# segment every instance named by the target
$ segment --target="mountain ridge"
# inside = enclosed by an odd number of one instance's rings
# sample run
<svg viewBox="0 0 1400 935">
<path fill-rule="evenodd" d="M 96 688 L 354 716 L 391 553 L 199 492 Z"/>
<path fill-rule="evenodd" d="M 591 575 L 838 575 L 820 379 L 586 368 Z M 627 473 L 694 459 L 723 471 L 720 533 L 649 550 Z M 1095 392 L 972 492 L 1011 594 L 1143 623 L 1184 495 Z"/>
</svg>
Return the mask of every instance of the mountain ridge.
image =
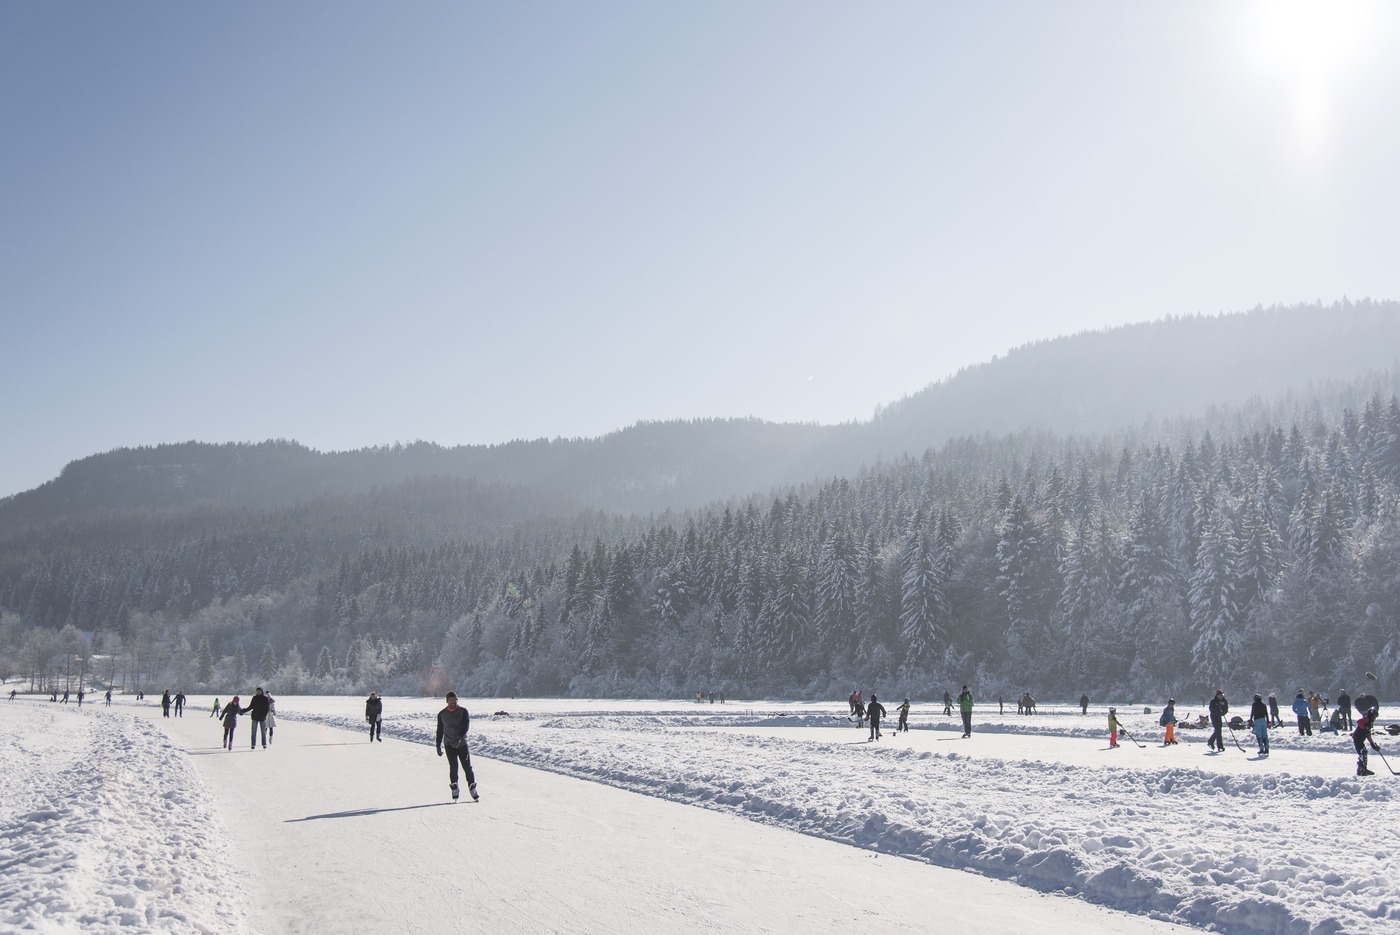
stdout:
<svg viewBox="0 0 1400 935">
<path fill-rule="evenodd" d="M 1400 302 L 1343 300 L 1335 303 L 1263 308 L 1230 314 L 1178 316 L 1030 342 L 958 372 L 877 410 L 870 420 L 837 424 L 779 423 L 750 417 L 644 421 L 592 438 L 519 439 L 488 445 L 444 446 L 424 441 L 327 452 L 282 439 L 250 443 L 189 442 L 118 449 L 70 462 L 53 481 L 0 500 L 0 524 L 38 523 L 105 509 L 187 509 L 212 506 L 274 508 L 321 496 L 362 493 L 419 478 L 438 476 L 525 489 L 562 513 L 589 508 L 640 514 L 679 510 L 823 477 L 850 475 L 868 463 L 938 446 L 955 437 L 1034 430 L 1095 434 L 1131 426 L 1145 419 L 1189 415 L 1216 405 L 1241 405 L 1254 396 L 1271 398 L 1306 385 L 1386 370 L 1400 372 Z"/>
</svg>

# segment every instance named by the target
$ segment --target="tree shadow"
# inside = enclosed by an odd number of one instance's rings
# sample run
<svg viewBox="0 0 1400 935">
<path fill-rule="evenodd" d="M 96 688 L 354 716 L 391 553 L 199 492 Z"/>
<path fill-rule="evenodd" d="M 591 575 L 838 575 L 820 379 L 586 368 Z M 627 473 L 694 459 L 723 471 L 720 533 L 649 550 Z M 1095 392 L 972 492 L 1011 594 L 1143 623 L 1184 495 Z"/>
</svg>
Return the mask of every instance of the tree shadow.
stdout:
<svg viewBox="0 0 1400 935">
<path fill-rule="evenodd" d="M 307 816 L 302 818 L 290 819 L 285 820 L 284 823 L 293 823 L 325 819 L 351 817 L 362 817 L 382 813 L 438 807 L 453 804 L 449 802 L 437 802 L 418 805 L 386 808 L 361 809 Z"/>
</svg>

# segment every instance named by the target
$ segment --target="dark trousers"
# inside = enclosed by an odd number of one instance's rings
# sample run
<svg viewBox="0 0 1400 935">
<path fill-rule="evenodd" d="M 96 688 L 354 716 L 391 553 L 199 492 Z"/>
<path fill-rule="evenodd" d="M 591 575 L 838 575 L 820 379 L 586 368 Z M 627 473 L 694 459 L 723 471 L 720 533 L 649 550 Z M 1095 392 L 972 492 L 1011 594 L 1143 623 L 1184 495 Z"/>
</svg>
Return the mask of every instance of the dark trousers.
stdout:
<svg viewBox="0 0 1400 935">
<path fill-rule="evenodd" d="M 897 732 L 902 731 L 908 732 L 907 718 L 906 714 L 901 713 L 897 726 Z"/>
<path fill-rule="evenodd" d="M 1350 705 L 1340 708 L 1345 726 L 1349 731 L 1355 727 L 1352 719 L 1352 710 Z"/>
<path fill-rule="evenodd" d="M 223 746 L 231 751 L 235 726 L 234 724 L 227 724 L 224 726 L 223 741 Z"/>
<path fill-rule="evenodd" d="M 1211 718 L 1211 722 L 1213 731 L 1208 740 L 1208 748 L 1215 749 L 1224 750 L 1222 730 L 1223 728 L 1223 719 Z"/>
<path fill-rule="evenodd" d="M 459 759 L 465 779 L 468 785 L 475 785 L 474 774 L 471 764 L 468 746 L 458 748 L 446 744 L 444 748 L 449 766 L 449 779 L 451 784 L 456 785 L 458 781 Z"/>
<path fill-rule="evenodd" d="M 877 717 L 870 717 L 870 739 L 877 739 L 881 736 L 880 727 L 880 719 Z"/>
<path fill-rule="evenodd" d="M 255 719 L 252 721 L 251 734 L 252 748 L 256 748 L 258 741 L 259 729 L 261 729 L 262 746 L 265 748 L 267 744 L 267 728 L 265 720 L 259 720 Z"/>
<path fill-rule="evenodd" d="M 962 711 L 961 714 L 964 730 L 964 735 L 970 736 L 971 732 L 971 727 L 972 711 Z"/>
<path fill-rule="evenodd" d="M 1367 745 L 1363 739 L 1353 738 L 1354 746 L 1357 752 L 1358 774 L 1362 771 L 1368 769 L 1368 756 Z"/>
<path fill-rule="evenodd" d="M 373 740 L 382 733 L 382 722 L 379 720 L 369 722 L 369 727 L 370 739 Z"/>
<path fill-rule="evenodd" d="M 1306 715 L 1298 715 L 1298 730 L 1300 735 L 1312 736 L 1310 717 Z"/>
</svg>

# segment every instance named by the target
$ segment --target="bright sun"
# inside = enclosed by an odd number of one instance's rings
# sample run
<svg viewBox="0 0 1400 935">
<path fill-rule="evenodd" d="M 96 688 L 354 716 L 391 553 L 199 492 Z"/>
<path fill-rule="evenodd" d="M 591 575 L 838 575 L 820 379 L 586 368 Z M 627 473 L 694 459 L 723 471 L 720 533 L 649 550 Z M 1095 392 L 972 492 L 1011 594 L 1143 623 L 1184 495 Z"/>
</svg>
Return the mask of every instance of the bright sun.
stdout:
<svg viewBox="0 0 1400 935">
<path fill-rule="evenodd" d="M 1299 0 L 1279 0 L 1248 6 L 1248 19 L 1243 25 L 1245 42 L 1253 64 L 1273 79 L 1282 82 L 1290 101 L 1294 131 L 1298 142 L 1312 150 L 1324 148 L 1331 131 L 1330 118 L 1337 97 L 1353 74 L 1355 65 L 1367 50 L 1369 31 L 1374 24 L 1376 7 L 1369 3 L 1334 0 L 1330 2 L 1303 2 Z"/>
</svg>

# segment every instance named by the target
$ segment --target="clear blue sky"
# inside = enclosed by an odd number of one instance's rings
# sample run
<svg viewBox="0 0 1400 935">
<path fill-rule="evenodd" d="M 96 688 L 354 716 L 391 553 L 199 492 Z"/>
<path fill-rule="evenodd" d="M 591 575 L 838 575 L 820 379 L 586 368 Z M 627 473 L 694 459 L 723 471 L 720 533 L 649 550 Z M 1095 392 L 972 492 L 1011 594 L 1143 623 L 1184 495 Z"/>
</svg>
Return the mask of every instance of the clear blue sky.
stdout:
<svg viewBox="0 0 1400 935">
<path fill-rule="evenodd" d="M 827 422 L 866 418 L 880 405 L 1027 341 L 1133 321 L 1318 299 L 1400 296 L 1400 6 L 1386 5 L 843 2 L 563 3 L 109 3 L 7 0 L 0 20 L 0 497 L 52 479 L 67 461 L 121 446 L 292 438 L 325 451 L 420 439 L 449 444 L 600 434 L 643 420 L 726 415 Z"/>
</svg>

